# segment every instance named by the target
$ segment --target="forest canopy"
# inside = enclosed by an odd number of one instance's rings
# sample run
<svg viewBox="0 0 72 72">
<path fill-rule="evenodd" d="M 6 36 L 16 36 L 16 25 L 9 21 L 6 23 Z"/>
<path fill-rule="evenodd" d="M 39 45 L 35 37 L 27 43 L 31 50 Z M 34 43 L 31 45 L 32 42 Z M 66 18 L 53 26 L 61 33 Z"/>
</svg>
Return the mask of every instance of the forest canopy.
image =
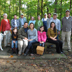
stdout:
<svg viewBox="0 0 72 72">
<path fill-rule="evenodd" d="M 66 9 L 70 9 L 71 15 L 72 13 L 72 0 L 0 0 L 0 22 L 3 18 L 3 14 L 6 13 L 8 14 L 8 19 L 10 19 L 10 21 L 13 17 L 15 13 L 17 16 L 17 18 L 19 18 L 21 13 L 25 14 L 23 15 L 28 19 L 26 20 L 30 20 L 31 16 L 34 16 L 36 20 L 37 18 L 38 17 L 36 16 L 41 15 L 41 19 L 44 15 L 44 13 L 51 13 L 53 16 L 53 13 L 57 13 L 59 19 L 61 20 L 63 16 L 64 18 Z"/>
</svg>

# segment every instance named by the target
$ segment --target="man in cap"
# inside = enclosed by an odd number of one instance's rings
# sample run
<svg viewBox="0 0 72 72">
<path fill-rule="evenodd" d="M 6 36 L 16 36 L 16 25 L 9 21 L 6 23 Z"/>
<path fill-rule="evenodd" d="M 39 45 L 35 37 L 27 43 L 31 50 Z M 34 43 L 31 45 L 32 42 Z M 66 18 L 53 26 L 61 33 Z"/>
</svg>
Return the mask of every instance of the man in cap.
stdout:
<svg viewBox="0 0 72 72">
<path fill-rule="evenodd" d="M 46 33 L 47 31 L 47 18 L 48 20 L 47 15 L 45 12 L 44 17 L 45 18 L 42 18 L 43 23 L 45 31 Z"/>
<path fill-rule="evenodd" d="M 51 17 L 51 13 L 48 13 L 47 25 L 47 29 L 51 28 L 50 27 L 50 21 L 54 18 Z"/>
<path fill-rule="evenodd" d="M 71 38 L 71 34 L 72 22 L 72 17 L 70 15 L 70 10 L 66 10 L 66 16 L 62 18 L 62 35 L 63 47 L 64 49 L 65 37 L 67 40 L 68 50 L 70 53 L 71 49 L 71 43 L 70 42 Z"/>
<path fill-rule="evenodd" d="M 24 17 L 23 13 L 21 13 L 21 17 L 19 18 L 20 28 L 23 27 L 25 22 L 27 22 L 26 18 Z"/>
<path fill-rule="evenodd" d="M 53 15 L 53 18 L 50 23 L 53 22 L 54 22 L 56 26 L 57 32 L 58 36 L 57 34 L 57 40 L 58 38 L 60 33 L 61 27 L 61 23 L 59 19 L 57 18 L 57 14 L 55 12 Z"/>
</svg>

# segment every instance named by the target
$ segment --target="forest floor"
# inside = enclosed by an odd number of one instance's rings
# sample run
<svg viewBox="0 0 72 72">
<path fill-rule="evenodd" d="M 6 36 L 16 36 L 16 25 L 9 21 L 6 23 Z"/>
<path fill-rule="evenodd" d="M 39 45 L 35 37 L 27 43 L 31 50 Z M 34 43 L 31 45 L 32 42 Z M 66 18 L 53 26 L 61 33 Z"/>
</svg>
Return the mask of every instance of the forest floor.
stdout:
<svg viewBox="0 0 72 72">
<path fill-rule="evenodd" d="M 55 47 L 54 49 L 52 48 L 47 49 L 45 54 L 41 56 L 35 54 L 34 56 L 29 56 L 29 55 L 25 57 L 26 56 L 16 56 L 15 53 L 12 57 L 11 54 L 8 52 L 9 48 L 4 48 L 4 49 L 3 53 L 1 50 L 0 53 L 0 72 L 72 72 L 72 52 L 68 52 L 67 49 L 67 45 L 66 45 L 64 50 L 64 54 L 57 54 L 55 51 Z"/>
</svg>

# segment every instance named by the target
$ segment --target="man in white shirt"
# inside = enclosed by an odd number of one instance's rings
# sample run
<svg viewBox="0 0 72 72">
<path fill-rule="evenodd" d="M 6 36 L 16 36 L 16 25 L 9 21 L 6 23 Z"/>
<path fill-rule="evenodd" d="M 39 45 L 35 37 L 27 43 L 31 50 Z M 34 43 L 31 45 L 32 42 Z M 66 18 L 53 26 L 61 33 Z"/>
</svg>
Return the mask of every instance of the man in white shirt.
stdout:
<svg viewBox="0 0 72 72">
<path fill-rule="evenodd" d="M 72 23 L 72 17 L 70 15 L 70 10 L 66 10 L 66 16 L 62 18 L 62 35 L 63 47 L 64 49 L 65 39 L 66 37 L 68 47 L 68 51 L 71 52 L 71 44 L 70 39 L 71 41 L 71 35 Z"/>
<path fill-rule="evenodd" d="M 45 18 L 42 18 L 43 23 L 45 31 L 46 33 L 47 31 L 47 18 L 48 20 L 47 15 L 45 12 L 44 17 Z"/>
<path fill-rule="evenodd" d="M 18 20 L 16 15 L 14 15 L 14 19 L 11 20 L 11 24 L 13 30 L 15 28 L 19 29 L 19 20 Z"/>
<path fill-rule="evenodd" d="M 51 28 L 50 27 L 50 21 L 54 18 L 51 17 L 51 13 L 48 13 L 47 25 L 47 29 Z"/>
</svg>

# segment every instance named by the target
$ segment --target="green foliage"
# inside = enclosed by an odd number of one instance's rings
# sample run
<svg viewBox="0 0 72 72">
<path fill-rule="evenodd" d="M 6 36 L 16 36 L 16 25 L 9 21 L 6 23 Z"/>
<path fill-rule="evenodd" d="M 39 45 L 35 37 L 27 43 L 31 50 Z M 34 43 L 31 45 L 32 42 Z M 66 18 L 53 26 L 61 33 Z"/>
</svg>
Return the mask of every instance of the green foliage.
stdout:
<svg viewBox="0 0 72 72">
<path fill-rule="evenodd" d="M 70 9 L 70 5 L 70 1 L 68 0 L 62 0 L 62 6 L 61 4 L 61 0 L 57 0 L 57 4 L 54 3 L 56 2 L 52 3 L 52 1 L 44 0 L 43 1 L 43 9 L 42 7 L 43 11 L 43 15 L 45 13 L 47 13 L 47 9 L 48 7 L 48 12 L 53 14 L 52 15 L 52 17 L 55 9 L 56 7 L 57 11 L 58 17 L 60 19 L 65 16 L 65 13 L 66 9 L 69 9 L 71 10 L 71 15 L 72 13 L 72 9 Z M 23 13 L 24 13 L 24 15 L 27 19 L 29 21 L 31 16 L 34 16 L 36 20 L 37 18 L 37 14 L 38 12 L 41 16 L 41 0 L 39 0 L 39 9 L 38 6 L 38 0 L 21 0 L 21 5 L 20 12 Z M 12 20 L 10 19 L 12 19 L 14 14 L 18 14 L 17 15 L 19 19 L 19 4 L 20 6 L 19 0 L 4 0 L 0 0 L 0 22 L 2 18 L 3 20 L 3 14 L 6 13 L 8 14 L 8 19 Z M 27 5 L 27 8 L 24 8 L 23 5 L 23 3 L 26 7 Z M 8 2 L 10 1 L 10 3 Z"/>
</svg>

